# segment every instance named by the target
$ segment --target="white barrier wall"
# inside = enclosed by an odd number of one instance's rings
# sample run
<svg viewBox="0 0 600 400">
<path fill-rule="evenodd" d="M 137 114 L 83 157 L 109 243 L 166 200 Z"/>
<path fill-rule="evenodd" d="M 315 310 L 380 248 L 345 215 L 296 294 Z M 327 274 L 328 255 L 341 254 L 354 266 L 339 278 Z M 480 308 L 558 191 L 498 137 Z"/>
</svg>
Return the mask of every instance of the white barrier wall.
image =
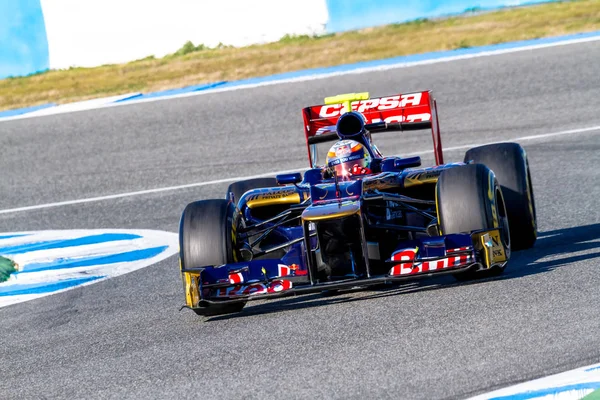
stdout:
<svg viewBox="0 0 600 400">
<path fill-rule="evenodd" d="M 328 17 L 326 3 L 322 0 L 304 0 L 300 2 L 285 0 L 223 0 L 219 1 L 199 0 L 41 0 L 49 48 L 49 68 L 56 69 L 78 66 L 88 67 L 106 64 L 121 63 L 153 55 L 159 57 L 174 52 L 190 39 L 195 45 L 202 43 L 212 47 L 220 43 L 237 46 L 278 40 L 286 34 L 323 34 Z"/>
<path fill-rule="evenodd" d="M 422 18 L 428 18 L 463 12 L 468 9 L 487 9 L 557 0 L 0 0 L 0 79 L 13 75 L 17 76 L 49 69 L 61 69 L 73 66 L 91 67 L 100 65 L 127 62 L 152 55 L 159 57 L 175 52 L 188 41 L 213 47 L 220 43 L 237 46 L 275 41 L 287 34 L 293 35 L 330 33 Z"/>
</svg>

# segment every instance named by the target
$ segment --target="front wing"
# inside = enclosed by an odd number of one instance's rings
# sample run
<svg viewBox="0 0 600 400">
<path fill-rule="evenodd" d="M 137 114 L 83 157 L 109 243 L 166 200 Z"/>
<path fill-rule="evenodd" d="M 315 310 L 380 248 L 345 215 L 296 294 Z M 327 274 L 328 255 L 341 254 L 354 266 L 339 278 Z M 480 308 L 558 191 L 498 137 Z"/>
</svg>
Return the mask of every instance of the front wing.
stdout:
<svg viewBox="0 0 600 400">
<path fill-rule="evenodd" d="M 435 275 L 459 273 L 473 268 L 486 269 L 496 266 L 503 267 L 507 261 L 506 253 L 499 239 L 500 235 L 498 228 L 490 231 L 467 234 L 456 234 L 439 237 L 425 238 L 395 251 L 388 261 L 390 268 L 387 274 L 361 278 L 356 278 L 311 284 L 310 272 L 304 265 L 296 264 L 286 265 L 280 260 L 257 260 L 220 266 L 208 266 L 182 270 L 186 300 L 186 306 L 201 314 L 202 310 L 228 303 L 236 303 L 269 298 L 298 295 L 337 289 L 348 289 L 396 282 Z"/>
</svg>

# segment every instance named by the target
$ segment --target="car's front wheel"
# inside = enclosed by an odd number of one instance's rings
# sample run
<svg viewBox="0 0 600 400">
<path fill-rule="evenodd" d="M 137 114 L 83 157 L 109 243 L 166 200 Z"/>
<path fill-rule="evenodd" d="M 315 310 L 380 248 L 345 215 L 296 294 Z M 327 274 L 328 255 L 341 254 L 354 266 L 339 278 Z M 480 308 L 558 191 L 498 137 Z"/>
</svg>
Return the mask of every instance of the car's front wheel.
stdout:
<svg viewBox="0 0 600 400">
<path fill-rule="evenodd" d="M 501 190 L 493 172 L 483 164 L 472 164 L 444 170 L 440 175 L 436 189 L 439 229 L 443 235 L 459 233 L 470 233 L 474 231 L 487 231 L 495 229 L 500 229 L 500 236 L 505 252 L 506 260 L 510 257 L 511 240 L 508 220 Z M 454 275 L 459 280 L 469 279 L 501 274 L 504 269 L 504 265 L 498 265 L 487 271 L 468 271 Z"/>
<path fill-rule="evenodd" d="M 190 269 L 208 266 L 217 266 L 233 262 L 233 236 L 232 221 L 234 209 L 232 203 L 223 199 L 200 200 L 189 204 L 184 210 L 181 218 L 179 231 L 180 251 L 180 264 L 182 269 Z M 201 310 L 195 309 L 196 304 L 187 304 L 198 314 L 210 316 L 215 315 L 233 313 L 241 311 L 246 302 L 238 302 L 209 307 Z M 183 271 L 184 289 L 190 276 Z"/>
</svg>

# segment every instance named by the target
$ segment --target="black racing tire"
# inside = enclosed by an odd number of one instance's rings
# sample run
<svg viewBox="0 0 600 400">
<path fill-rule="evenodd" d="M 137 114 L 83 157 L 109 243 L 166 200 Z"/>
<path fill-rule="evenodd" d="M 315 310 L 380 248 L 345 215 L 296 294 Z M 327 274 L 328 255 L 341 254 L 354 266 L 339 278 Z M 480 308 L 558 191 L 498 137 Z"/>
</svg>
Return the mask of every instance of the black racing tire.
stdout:
<svg viewBox="0 0 600 400">
<path fill-rule="evenodd" d="M 510 228 L 511 244 L 513 250 L 519 250 L 532 248 L 537 238 L 537 227 L 535 202 L 527 156 L 523 147 L 516 143 L 496 143 L 469 149 L 465 155 L 465 162 L 471 162 L 485 165 L 493 171 L 501 187 L 507 211 Z"/>
<path fill-rule="evenodd" d="M 443 235 L 459 233 L 470 233 L 477 230 L 489 230 L 501 227 L 501 237 L 507 254 L 507 260 L 510 256 L 510 249 L 511 243 L 505 209 L 501 191 L 493 172 L 483 164 L 472 164 L 451 168 L 443 171 L 440 175 L 436 188 L 436 198 L 439 228 Z M 478 272 L 474 270 L 470 270 L 453 275 L 459 280 L 465 280 L 502 274 L 504 267 L 496 267 L 489 270 Z"/>
<path fill-rule="evenodd" d="M 188 204 L 184 210 L 180 222 L 179 232 L 180 260 L 181 268 L 195 268 L 212 265 L 217 266 L 233 262 L 232 229 L 232 221 L 234 208 L 231 203 L 223 199 L 211 199 L 198 201 Z M 239 312 L 245 306 L 245 302 L 239 302 L 202 309 L 201 311 L 194 310 L 197 314 L 207 316 Z"/>
<path fill-rule="evenodd" d="M 231 199 L 230 195 L 233 195 L 233 201 L 237 204 L 244 193 L 248 191 L 253 189 L 274 187 L 278 186 L 276 178 L 270 177 L 265 177 L 263 178 L 256 178 L 235 182 L 229 185 L 226 194 L 226 199 L 229 200 Z"/>
</svg>

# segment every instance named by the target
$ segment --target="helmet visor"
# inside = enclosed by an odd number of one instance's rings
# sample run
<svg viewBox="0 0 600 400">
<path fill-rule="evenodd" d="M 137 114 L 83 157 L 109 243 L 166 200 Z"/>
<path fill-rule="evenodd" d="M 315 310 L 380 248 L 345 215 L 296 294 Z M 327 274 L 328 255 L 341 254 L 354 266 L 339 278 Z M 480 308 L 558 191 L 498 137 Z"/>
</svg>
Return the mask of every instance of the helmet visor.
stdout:
<svg viewBox="0 0 600 400">
<path fill-rule="evenodd" d="M 345 178 L 349 177 L 353 175 L 353 171 L 360 171 L 364 169 L 369 169 L 369 161 L 365 158 L 355 160 L 349 161 L 332 166 L 331 168 L 338 177 Z"/>
</svg>

